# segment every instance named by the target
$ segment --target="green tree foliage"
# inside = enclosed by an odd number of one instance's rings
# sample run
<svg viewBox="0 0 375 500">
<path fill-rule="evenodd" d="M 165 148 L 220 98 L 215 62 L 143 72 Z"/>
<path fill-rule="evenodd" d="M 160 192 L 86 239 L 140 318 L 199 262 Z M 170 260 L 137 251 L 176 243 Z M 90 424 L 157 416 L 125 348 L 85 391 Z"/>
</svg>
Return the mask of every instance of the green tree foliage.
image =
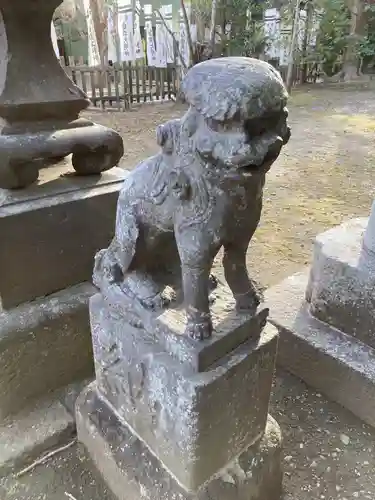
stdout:
<svg viewBox="0 0 375 500">
<path fill-rule="evenodd" d="M 264 12 L 268 7 L 268 2 L 264 1 L 260 2 L 255 0 L 230 0 L 222 1 L 218 0 L 217 26 L 220 26 L 220 32 L 217 31 L 217 38 L 221 41 L 215 45 L 215 55 L 239 55 L 256 57 L 263 53 L 269 41 L 264 31 L 264 24 L 263 20 Z M 192 4 L 196 19 L 206 27 L 210 27 L 211 19 L 211 12 L 212 0 L 194 0 Z M 230 31 L 226 30 L 230 25 Z"/>
<path fill-rule="evenodd" d="M 232 0 L 229 7 L 224 8 L 224 14 L 225 22 L 231 24 L 231 32 L 229 40 L 227 42 L 227 50 L 230 54 L 237 55 L 257 57 L 263 54 L 269 42 L 264 30 L 264 12 L 268 7 L 268 2 L 259 2 L 252 0 Z"/>
<path fill-rule="evenodd" d="M 364 38 L 360 41 L 359 46 L 359 51 L 360 55 L 363 60 L 365 66 L 374 66 L 375 62 L 375 4 L 368 4 L 365 6 L 366 20 L 366 25 Z"/>
<path fill-rule="evenodd" d="M 317 60 L 321 63 L 324 71 L 327 75 L 331 75 L 340 70 L 343 62 L 343 58 L 348 45 L 350 32 L 351 14 L 344 0 L 324 0 L 321 4 L 322 14 L 318 36 L 317 35 L 316 52 Z"/>
<path fill-rule="evenodd" d="M 362 60 L 365 67 L 375 64 L 375 5 L 371 3 L 359 3 L 356 7 L 355 2 L 348 0 L 313 0 L 313 9 L 320 12 L 320 23 L 315 47 L 309 47 L 305 56 L 308 63 L 318 63 L 328 76 L 334 75 L 342 69 L 346 70 L 345 64 L 356 64 L 359 70 L 359 64 Z M 361 14 L 356 19 L 355 9 L 360 7 Z"/>
</svg>

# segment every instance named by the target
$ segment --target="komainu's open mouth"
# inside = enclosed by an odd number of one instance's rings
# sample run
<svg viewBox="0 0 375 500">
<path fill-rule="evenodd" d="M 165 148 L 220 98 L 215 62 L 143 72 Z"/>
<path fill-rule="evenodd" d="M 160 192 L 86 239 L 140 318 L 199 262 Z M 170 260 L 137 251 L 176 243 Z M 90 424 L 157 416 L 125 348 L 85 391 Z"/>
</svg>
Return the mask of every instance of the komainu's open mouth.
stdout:
<svg viewBox="0 0 375 500">
<path fill-rule="evenodd" d="M 262 173 L 264 170 L 264 164 L 258 166 L 253 164 L 249 164 L 249 165 L 242 166 L 237 169 L 239 173 L 245 176 L 248 175 L 250 176 L 251 175 Z"/>
<path fill-rule="evenodd" d="M 242 172 L 256 172 L 256 171 L 261 169 L 262 167 L 263 166 L 258 166 L 250 164 L 248 165 L 247 165 L 239 167 L 239 170 Z"/>
</svg>

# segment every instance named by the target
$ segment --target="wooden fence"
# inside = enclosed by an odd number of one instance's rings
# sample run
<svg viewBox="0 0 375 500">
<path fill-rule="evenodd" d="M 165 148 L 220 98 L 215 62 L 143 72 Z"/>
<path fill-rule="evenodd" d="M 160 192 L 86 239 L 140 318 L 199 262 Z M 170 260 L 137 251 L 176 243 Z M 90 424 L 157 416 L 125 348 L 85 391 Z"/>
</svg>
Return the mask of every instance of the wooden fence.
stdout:
<svg viewBox="0 0 375 500">
<path fill-rule="evenodd" d="M 113 65 L 92 67 L 85 65 L 82 58 L 76 61 L 73 57 L 69 57 L 69 65 L 65 64 L 64 57 L 59 60 L 70 78 L 86 93 L 95 107 L 123 110 L 128 110 L 134 103 L 158 102 L 175 99 L 179 89 L 179 69 L 172 65 L 165 68 L 158 68 L 146 66 L 143 61 L 117 63 Z M 293 72 L 293 85 L 299 85 L 301 78 L 302 70 L 300 66 L 296 65 Z M 317 75 L 313 70 L 314 66 L 309 64 L 306 83 L 316 83 Z M 285 82 L 287 68 L 276 66 Z"/>
<path fill-rule="evenodd" d="M 123 110 L 129 109 L 135 103 L 157 102 L 174 99 L 177 95 L 179 86 L 178 69 L 174 65 L 170 65 L 166 68 L 158 68 L 145 66 L 143 61 L 135 63 L 125 62 L 107 66 L 93 67 L 84 64 L 82 59 L 77 61 L 70 57 L 68 66 L 62 57 L 60 63 L 68 75 L 88 96 L 94 106 L 100 106 L 104 109 L 109 108 Z"/>
</svg>

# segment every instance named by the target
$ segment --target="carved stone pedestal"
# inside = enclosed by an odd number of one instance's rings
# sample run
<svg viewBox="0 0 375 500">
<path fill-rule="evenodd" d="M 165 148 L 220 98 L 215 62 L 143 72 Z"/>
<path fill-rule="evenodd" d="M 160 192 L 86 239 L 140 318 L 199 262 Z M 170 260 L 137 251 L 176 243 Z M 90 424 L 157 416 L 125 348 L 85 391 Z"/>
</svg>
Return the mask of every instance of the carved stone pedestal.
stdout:
<svg viewBox="0 0 375 500">
<path fill-rule="evenodd" d="M 271 321 L 280 329 L 280 340 L 278 360 L 281 365 L 350 410 L 370 425 L 375 426 L 375 264 L 373 239 L 375 223 L 375 209 L 370 219 L 354 219 L 321 234 L 316 239 L 312 267 L 287 279 L 283 282 L 267 291 L 267 299 L 271 312 Z"/>
<path fill-rule="evenodd" d="M 182 334 L 186 320 L 184 311 L 176 305 L 160 313 L 143 310 L 123 294 L 116 284 L 107 288 L 105 296 L 98 294 L 90 299 L 90 314 L 97 381 L 81 394 L 76 407 L 78 437 L 87 448 L 95 463 L 119 499 L 139 498 L 160 499 L 275 500 L 280 499 L 282 474 L 280 464 L 281 436 L 278 426 L 267 414 L 277 346 L 277 331 L 270 325 L 265 326 L 268 310 L 259 310 L 255 317 L 231 312 L 233 302 L 227 289 L 219 287 L 212 310 L 215 331 L 212 339 L 196 342 Z"/>
<path fill-rule="evenodd" d="M 52 46 L 50 29 L 53 12 L 62 0 L 0 0 L 0 188 L 10 189 L 26 187 L 38 179 L 40 165 L 46 166 L 53 158 L 61 158 L 73 153 L 72 163 L 76 172 L 81 175 L 98 174 L 115 166 L 123 154 L 122 138 L 115 131 L 79 118 L 79 113 L 89 105 L 88 98 L 68 77 L 57 60 Z"/>
<path fill-rule="evenodd" d="M 82 393 L 77 401 L 76 423 L 80 440 L 84 443 L 95 465 L 99 469 L 108 485 L 119 500 L 140 499 L 157 500 L 272 500 L 281 498 L 282 488 L 281 451 L 281 433 L 278 424 L 272 417 L 268 416 L 263 435 L 252 445 L 236 456 L 195 492 L 189 491 L 182 485 L 145 444 L 118 416 L 101 396 L 93 383 Z M 213 455 L 209 454 L 206 459 L 210 461 Z M 219 434 L 216 439 L 221 439 Z"/>
</svg>

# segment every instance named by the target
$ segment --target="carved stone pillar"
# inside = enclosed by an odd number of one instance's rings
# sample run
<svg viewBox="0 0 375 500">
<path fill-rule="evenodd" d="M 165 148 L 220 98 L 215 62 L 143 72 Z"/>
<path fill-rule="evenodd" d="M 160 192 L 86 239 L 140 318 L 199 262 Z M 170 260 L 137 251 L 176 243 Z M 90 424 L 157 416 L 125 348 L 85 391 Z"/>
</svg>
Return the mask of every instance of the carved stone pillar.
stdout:
<svg viewBox="0 0 375 500">
<path fill-rule="evenodd" d="M 54 10 L 62 2 L 58 0 L 0 0 L 0 188 L 10 189 L 26 187 L 37 180 L 40 161 L 56 157 L 63 157 L 73 153 L 72 162 L 75 170 L 79 175 L 97 174 L 111 168 L 117 164 L 123 153 L 122 139 L 115 131 L 80 118 L 78 114 L 90 104 L 88 98 L 67 76 L 56 57 L 53 48 L 50 35 L 50 25 Z"/>
</svg>

